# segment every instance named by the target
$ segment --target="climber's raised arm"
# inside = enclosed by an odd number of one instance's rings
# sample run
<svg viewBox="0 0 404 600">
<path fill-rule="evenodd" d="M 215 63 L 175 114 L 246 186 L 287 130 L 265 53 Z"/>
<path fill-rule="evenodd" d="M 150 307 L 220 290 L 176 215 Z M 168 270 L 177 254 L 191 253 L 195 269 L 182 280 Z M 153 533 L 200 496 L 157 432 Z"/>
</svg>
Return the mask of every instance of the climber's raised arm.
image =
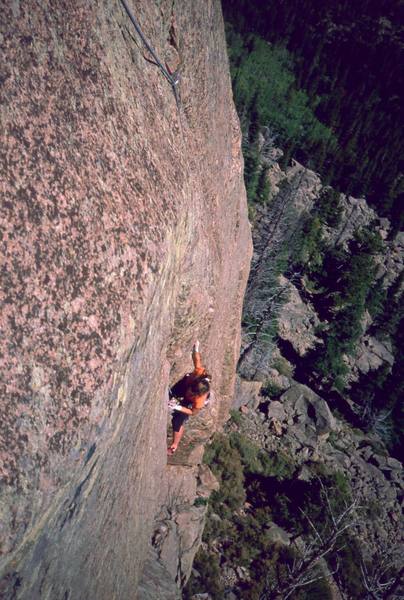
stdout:
<svg viewBox="0 0 404 600">
<path fill-rule="evenodd" d="M 180 402 L 171 409 L 173 412 L 173 442 L 168 451 L 169 455 L 175 452 L 184 430 L 184 422 L 191 416 L 196 416 L 204 406 L 209 395 L 210 385 L 210 376 L 202 365 L 201 357 L 199 351 L 199 341 L 196 341 L 192 350 L 192 358 L 194 365 L 194 371 L 186 376 L 187 386 L 183 397 Z"/>
<path fill-rule="evenodd" d="M 203 368 L 199 349 L 199 341 L 197 340 L 194 345 L 192 351 L 192 358 L 194 366 L 194 374 L 198 376 L 204 374 L 202 373 L 206 370 Z"/>
</svg>

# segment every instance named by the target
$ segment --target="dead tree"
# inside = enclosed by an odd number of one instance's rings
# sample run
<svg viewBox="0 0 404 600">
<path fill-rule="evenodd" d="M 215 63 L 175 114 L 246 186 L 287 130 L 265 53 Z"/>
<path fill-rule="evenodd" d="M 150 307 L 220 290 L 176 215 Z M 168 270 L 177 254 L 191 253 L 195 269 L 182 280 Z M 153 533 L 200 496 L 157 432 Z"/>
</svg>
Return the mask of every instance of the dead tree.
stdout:
<svg viewBox="0 0 404 600">
<path fill-rule="evenodd" d="M 330 499 L 330 493 L 319 478 L 321 496 L 326 510 L 326 519 L 321 525 L 315 524 L 308 514 L 301 510 L 302 515 L 308 524 L 311 531 L 311 538 L 309 542 L 294 542 L 294 547 L 296 554 L 291 564 L 287 566 L 286 576 L 280 581 L 275 578 L 268 576 L 264 590 L 260 596 L 260 600 L 287 600 L 297 590 L 319 581 L 328 579 L 338 571 L 339 567 L 338 553 L 342 550 L 343 546 L 339 546 L 344 533 L 358 524 L 359 520 L 357 513 L 359 507 L 357 499 L 349 501 L 337 515 Z M 326 567 L 325 559 L 332 553 L 336 556 L 336 568 L 331 573 Z"/>
<path fill-rule="evenodd" d="M 365 600 L 401 600 L 404 596 L 404 566 L 398 566 L 403 564 L 402 557 L 402 547 L 400 550 L 397 545 L 390 545 L 392 546 L 380 548 L 376 555 L 372 557 L 371 561 L 367 564 L 362 558 L 360 566 L 361 566 L 362 580 L 367 593 Z"/>
</svg>

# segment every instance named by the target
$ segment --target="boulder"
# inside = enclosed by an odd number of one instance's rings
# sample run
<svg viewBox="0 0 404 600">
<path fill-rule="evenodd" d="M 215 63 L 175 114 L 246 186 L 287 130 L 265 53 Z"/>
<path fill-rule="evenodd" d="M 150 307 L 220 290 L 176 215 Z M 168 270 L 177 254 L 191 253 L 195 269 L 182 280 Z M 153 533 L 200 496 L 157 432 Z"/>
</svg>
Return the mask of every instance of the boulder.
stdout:
<svg viewBox="0 0 404 600">
<path fill-rule="evenodd" d="M 298 425 L 295 430 L 299 430 L 302 437 L 306 436 L 311 442 L 314 437 L 325 437 L 332 431 L 336 429 L 336 421 L 331 412 L 326 402 L 312 390 L 303 384 L 293 384 L 281 397 L 281 401 L 288 412 L 293 411 Z"/>
<path fill-rule="evenodd" d="M 262 382 L 256 381 L 247 381 L 238 376 L 237 375 L 232 408 L 234 409 L 238 409 L 243 406 L 247 406 L 253 409 L 256 409 L 262 400 L 260 393 L 262 386 Z"/>
<path fill-rule="evenodd" d="M 268 419 L 272 419 L 271 418 L 275 419 L 280 422 L 284 422 L 285 421 L 287 417 L 286 416 L 285 410 L 282 403 L 276 400 L 274 400 L 269 403 L 267 411 L 267 415 Z"/>
<path fill-rule="evenodd" d="M 364 198 L 357 199 L 351 196 L 340 194 L 339 200 L 342 211 L 340 222 L 338 226 L 332 229 L 327 229 L 325 233 L 325 238 L 331 243 L 335 245 L 341 245 L 346 249 L 348 248 L 347 244 L 353 237 L 356 230 L 362 227 L 366 227 L 378 217 L 375 211 L 369 206 Z"/>
<path fill-rule="evenodd" d="M 303 464 L 299 470 L 297 477 L 299 480 L 304 481 L 309 481 L 312 479 L 312 475 L 311 471 L 309 467 Z"/>
<path fill-rule="evenodd" d="M 268 170 L 268 175 L 267 175 L 270 185 L 270 196 L 269 200 L 275 196 L 280 190 L 279 186 L 281 182 L 285 179 L 285 173 L 282 171 L 277 162 L 276 162 L 270 166 Z"/>
<path fill-rule="evenodd" d="M 383 254 L 375 256 L 376 263 L 378 266 L 378 270 L 376 274 L 376 279 L 382 280 L 382 285 L 386 288 L 390 287 L 398 278 L 403 269 L 404 255 L 404 232 L 397 232 L 397 234 L 393 240 L 386 242 Z"/>
<path fill-rule="evenodd" d="M 238 566 L 237 568 L 236 566 L 236 573 L 240 580 L 246 581 L 250 579 L 250 577 L 248 569 L 246 567 L 242 567 Z"/>
<path fill-rule="evenodd" d="M 216 491 L 221 487 L 219 482 L 210 469 L 208 465 L 201 464 L 199 467 L 198 480 L 197 495 L 204 497 L 209 497 L 212 491 Z"/>
<path fill-rule="evenodd" d="M 353 372 L 351 378 L 356 378 L 359 376 L 359 372 L 364 374 L 377 369 L 385 363 L 392 366 L 394 362 L 394 357 L 392 349 L 392 345 L 390 340 L 380 340 L 375 337 L 364 335 L 357 344 L 355 355 L 347 357 L 347 364 Z"/>
<path fill-rule="evenodd" d="M 297 288 L 283 276 L 279 276 L 279 285 L 287 290 L 288 300 L 282 307 L 278 316 L 278 334 L 280 338 L 290 343 L 299 356 L 304 356 L 308 350 L 314 347 L 321 340 L 315 334 L 315 329 L 320 323 L 318 316 L 309 302 L 303 301 Z"/>
<path fill-rule="evenodd" d="M 280 374 L 278 370 L 271 367 L 268 371 L 268 377 L 265 383 L 266 385 L 270 384 L 276 388 L 283 391 L 287 389 L 291 386 L 291 382 L 289 378 L 285 375 Z"/>
<path fill-rule="evenodd" d="M 392 457 L 388 457 L 386 461 L 388 467 L 389 467 L 393 470 L 401 471 L 403 470 L 403 466 L 401 462 L 398 460 Z"/>
<path fill-rule="evenodd" d="M 275 418 L 272 417 L 269 422 L 270 427 L 273 431 L 276 436 L 281 436 L 283 432 L 282 426 L 280 422 Z"/>
</svg>

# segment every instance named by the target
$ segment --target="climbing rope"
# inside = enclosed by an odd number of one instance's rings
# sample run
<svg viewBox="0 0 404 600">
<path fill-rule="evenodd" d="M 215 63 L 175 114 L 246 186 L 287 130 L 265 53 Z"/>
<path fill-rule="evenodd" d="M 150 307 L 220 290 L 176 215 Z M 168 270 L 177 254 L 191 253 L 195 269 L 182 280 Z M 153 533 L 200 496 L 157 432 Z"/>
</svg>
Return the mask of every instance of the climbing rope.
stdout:
<svg viewBox="0 0 404 600">
<path fill-rule="evenodd" d="M 127 0 L 120 0 L 125 10 L 135 29 L 147 50 L 152 56 L 154 60 L 153 64 L 157 66 L 171 86 L 176 102 L 178 110 L 180 105 L 177 87 L 179 80 L 177 70 L 172 74 L 166 69 L 159 59 L 153 47 L 149 44 L 142 31 L 138 22 L 131 11 L 126 1 Z"/>
</svg>

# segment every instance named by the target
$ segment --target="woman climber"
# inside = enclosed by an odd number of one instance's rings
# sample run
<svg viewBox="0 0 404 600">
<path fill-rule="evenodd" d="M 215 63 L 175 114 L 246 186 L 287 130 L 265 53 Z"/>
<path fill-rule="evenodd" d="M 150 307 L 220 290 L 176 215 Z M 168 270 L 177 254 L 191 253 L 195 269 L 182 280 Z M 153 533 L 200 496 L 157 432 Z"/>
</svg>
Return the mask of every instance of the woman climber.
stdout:
<svg viewBox="0 0 404 600">
<path fill-rule="evenodd" d="M 186 375 L 178 382 L 173 387 L 170 391 L 171 400 L 169 405 L 172 413 L 173 438 L 172 443 L 167 452 L 170 455 L 174 454 L 182 437 L 184 430 L 184 423 L 188 420 L 189 416 L 195 416 L 204 406 L 210 394 L 210 376 L 202 365 L 199 350 L 199 340 L 193 345 L 192 358 L 194 364 L 194 368 L 193 372 Z"/>
</svg>

